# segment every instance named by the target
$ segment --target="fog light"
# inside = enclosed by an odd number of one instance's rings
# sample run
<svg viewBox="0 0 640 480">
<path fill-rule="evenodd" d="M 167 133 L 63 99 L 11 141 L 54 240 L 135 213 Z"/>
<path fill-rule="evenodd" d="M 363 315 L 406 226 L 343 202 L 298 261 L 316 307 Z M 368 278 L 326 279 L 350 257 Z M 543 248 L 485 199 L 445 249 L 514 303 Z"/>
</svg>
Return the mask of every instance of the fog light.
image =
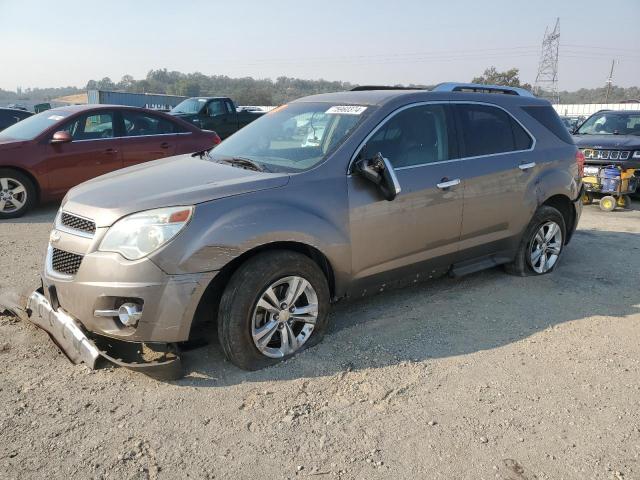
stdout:
<svg viewBox="0 0 640 480">
<path fill-rule="evenodd" d="M 121 323 L 126 326 L 134 326 L 139 320 L 142 314 L 140 307 L 136 304 L 128 302 L 120 306 L 118 310 L 118 317 Z"/>
</svg>

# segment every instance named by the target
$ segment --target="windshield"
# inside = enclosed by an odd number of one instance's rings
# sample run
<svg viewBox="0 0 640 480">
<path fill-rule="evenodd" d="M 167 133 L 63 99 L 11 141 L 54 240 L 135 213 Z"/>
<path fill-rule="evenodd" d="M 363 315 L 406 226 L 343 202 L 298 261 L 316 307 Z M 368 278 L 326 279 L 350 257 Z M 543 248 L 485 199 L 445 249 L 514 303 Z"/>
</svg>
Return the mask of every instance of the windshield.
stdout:
<svg viewBox="0 0 640 480">
<path fill-rule="evenodd" d="M 336 105 L 327 103 L 311 103 L 301 102 L 280 107 L 270 112 L 242 129 L 227 139 L 209 153 L 210 158 L 217 161 L 240 159 L 250 160 L 270 172 L 300 172 L 311 168 L 323 161 L 373 109 L 373 107 Z"/>
<path fill-rule="evenodd" d="M 205 106 L 207 100 L 204 98 L 190 98 L 183 101 L 176 106 L 171 110 L 171 113 L 194 114 L 199 113 L 201 109 Z"/>
<path fill-rule="evenodd" d="M 69 115 L 57 113 L 54 111 L 50 110 L 32 116 L 13 125 L 0 132 L 0 139 L 31 140 L 35 138 L 47 129 L 64 119 Z"/>
<path fill-rule="evenodd" d="M 578 129 L 577 133 L 583 135 L 600 135 L 605 134 L 628 135 L 640 135 L 640 112 L 636 113 L 603 112 L 595 114 L 585 121 L 585 123 Z"/>
</svg>

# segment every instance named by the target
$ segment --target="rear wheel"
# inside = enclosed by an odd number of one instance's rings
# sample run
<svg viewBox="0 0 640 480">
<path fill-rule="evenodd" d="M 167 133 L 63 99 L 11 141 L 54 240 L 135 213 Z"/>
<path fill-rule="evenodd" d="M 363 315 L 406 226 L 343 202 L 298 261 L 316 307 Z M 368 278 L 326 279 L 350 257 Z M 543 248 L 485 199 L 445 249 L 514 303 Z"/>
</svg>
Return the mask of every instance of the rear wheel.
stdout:
<svg viewBox="0 0 640 480">
<path fill-rule="evenodd" d="M 592 192 L 584 192 L 581 198 L 583 206 L 584 205 L 588 205 L 592 204 L 594 200 L 594 196 Z"/>
<path fill-rule="evenodd" d="M 509 273 L 521 276 L 548 274 L 555 269 L 562 253 L 566 236 L 566 227 L 564 218 L 558 210 L 552 207 L 544 205 L 537 210 L 525 231 L 521 241 L 515 258 L 512 263 L 505 265 L 505 270 Z"/>
<path fill-rule="evenodd" d="M 222 296 L 218 319 L 218 334 L 224 353 L 231 362 L 243 369 L 254 370 L 279 362 L 320 341 L 327 327 L 330 294 L 324 273 L 311 259 L 297 252 L 283 251 L 273 251 L 256 255 L 243 264 L 232 276 Z"/>
<path fill-rule="evenodd" d="M 621 195 L 617 200 L 617 206 L 621 208 L 628 209 L 631 205 L 631 199 L 630 195 Z"/>
<path fill-rule="evenodd" d="M 613 211 L 616 207 L 617 203 L 616 199 L 612 196 L 608 195 L 601 198 L 599 206 L 601 210 L 609 212 Z"/>
<path fill-rule="evenodd" d="M 10 169 L 0 169 L 0 219 L 16 218 L 22 216 L 32 207 L 35 202 L 36 192 L 35 186 L 29 177 L 18 171 Z"/>
</svg>

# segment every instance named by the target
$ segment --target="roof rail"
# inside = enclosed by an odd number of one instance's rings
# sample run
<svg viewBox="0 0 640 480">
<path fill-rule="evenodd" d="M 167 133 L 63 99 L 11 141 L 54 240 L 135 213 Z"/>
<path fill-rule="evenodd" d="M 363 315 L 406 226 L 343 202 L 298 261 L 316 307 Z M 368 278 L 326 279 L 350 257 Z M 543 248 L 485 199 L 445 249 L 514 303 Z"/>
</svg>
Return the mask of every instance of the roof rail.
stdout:
<svg viewBox="0 0 640 480">
<path fill-rule="evenodd" d="M 392 86 L 356 86 L 349 91 L 359 91 L 382 90 L 427 90 L 423 87 L 414 87 Z"/>
<path fill-rule="evenodd" d="M 468 83 L 458 83 L 450 82 L 448 83 L 442 83 L 433 88 L 432 91 L 437 92 L 457 92 L 480 93 L 493 93 L 531 97 L 535 97 L 531 92 L 525 89 L 517 87 Z"/>
</svg>

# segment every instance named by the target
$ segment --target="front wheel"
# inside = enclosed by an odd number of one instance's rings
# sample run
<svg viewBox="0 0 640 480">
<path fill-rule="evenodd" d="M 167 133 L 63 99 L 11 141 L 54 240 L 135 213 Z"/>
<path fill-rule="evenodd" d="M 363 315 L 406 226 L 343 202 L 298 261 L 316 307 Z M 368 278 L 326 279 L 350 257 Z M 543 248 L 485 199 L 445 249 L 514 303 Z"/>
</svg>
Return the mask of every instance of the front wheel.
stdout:
<svg viewBox="0 0 640 480">
<path fill-rule="evenodd" d="M 504 266 L 508 273 L 522 276 L 547 274 L 554 270 L 562 253 L 566 236 L 566 227 L 564 218 L 558 210 L 552 207 L 544 205 L 537 210 L 525 231 L 521 241 L 515 258 L 513 262 Z"/>
<path fill-rule="evenodd" d="M 220 343 L 227 358 L 238 367 L 248 370 L 257 370 L 290 357 L 303 349 L 318 343 L 327 328 L 330 295 L 325 275 L 313 260 L 300 253 L 288 251 L 272 251 L 256 255 L 240 266 L 231 278 L 222 296 L 218 318 L 218 331 Z"/>
<path fill-rule="evenodd" d="M 6 219 L 19 217 L 25 214 L 35 203 L 36 189 L 30 178 L 18 171 L 11 169 L 0 169 L 0 219 Z"/>
</svg>

